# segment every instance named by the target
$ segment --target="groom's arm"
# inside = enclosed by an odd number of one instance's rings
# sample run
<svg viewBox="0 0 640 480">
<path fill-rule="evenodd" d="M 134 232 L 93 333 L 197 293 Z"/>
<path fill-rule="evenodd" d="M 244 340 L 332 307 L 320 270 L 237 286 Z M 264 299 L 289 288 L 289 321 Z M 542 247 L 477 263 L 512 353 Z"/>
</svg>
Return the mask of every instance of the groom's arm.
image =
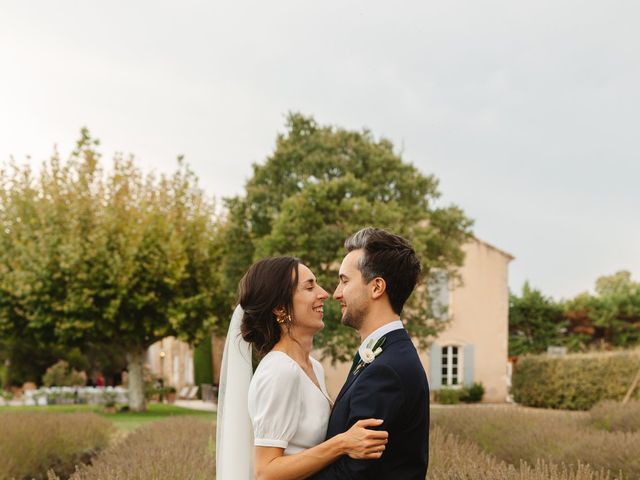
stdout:
<svg viewBox="0 0 640 480">
<path fill-rule="evenodd" d="M 376 366 L 375 362 L 363 370 L 362 376 L 352 387 L 349 409 L 348 429 L 358 420 L 372 418 L 383 419 L 384 423 L 375 429 L 389 431 L 397 422 L 404 405 L 404 394 L 401 382 L 397 373 L 388 366 L 380 364 Z M 367 479 L 376 478 L 375 473 L 380 460 L 358 460 L 344 456 L 311 478 L 315 480 L 336 480 Z M 394 440 L 390 431 L 389 441 L 391 444 Z"/>
</svg>

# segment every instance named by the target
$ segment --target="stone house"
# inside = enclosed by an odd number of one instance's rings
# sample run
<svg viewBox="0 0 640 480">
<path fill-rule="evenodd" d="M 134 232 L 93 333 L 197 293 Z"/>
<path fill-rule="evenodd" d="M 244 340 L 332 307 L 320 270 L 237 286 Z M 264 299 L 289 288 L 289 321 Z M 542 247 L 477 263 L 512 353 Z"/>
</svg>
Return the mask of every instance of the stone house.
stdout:
<svg viewBox="0 0 640 480">
<path fill-rule="evenodd" d="M 192 386 L 194 383 L 194 373 L 193 350 L 187 343 L 180 341 L 173 337 L 167 337 L 150 346 L 147 352 L 146 363 L 154 376 L 163 378 L 166 386 L 173 386 L 179 391 L 185 386 Z"/>
</svg>

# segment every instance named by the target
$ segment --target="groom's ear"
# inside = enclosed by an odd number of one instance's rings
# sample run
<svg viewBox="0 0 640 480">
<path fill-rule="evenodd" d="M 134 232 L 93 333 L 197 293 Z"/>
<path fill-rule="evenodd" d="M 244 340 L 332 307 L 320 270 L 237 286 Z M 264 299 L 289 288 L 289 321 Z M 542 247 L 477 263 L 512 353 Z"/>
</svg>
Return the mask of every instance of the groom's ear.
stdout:
<svg viewBox="0 0 640 480">
<path fill-rule="evenodd" d="M 377 299 L 383 296 L 386 291 L 386 284 L 385 280 L 381 277 L 377 277 L 372 280 L 371 285 L 372 289 L 371 290 L 371 294 L 373 299 Z"/>
</svg>

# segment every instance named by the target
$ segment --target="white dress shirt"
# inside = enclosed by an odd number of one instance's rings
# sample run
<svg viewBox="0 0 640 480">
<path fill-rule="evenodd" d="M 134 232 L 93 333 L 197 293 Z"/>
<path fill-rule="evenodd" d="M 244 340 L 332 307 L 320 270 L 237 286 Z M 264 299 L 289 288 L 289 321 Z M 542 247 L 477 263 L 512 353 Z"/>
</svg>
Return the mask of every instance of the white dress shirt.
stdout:
<svg viewBox="0 0 640 480">
<path fill-rule="evenodd" d="M 404 326 L 401 320 L 395 320 L 397 321 L 392 321 L 380 327 L 366 337 L 360 346 L 358 350 L 361 359 L 363 357 L 364 351 L 367 347 L 368 343 L 373 340 L 371 346 L 375 345 L 376 342 L 382 337 L 388 333 L 395 330 L 404 329 Z"/>
</svg>

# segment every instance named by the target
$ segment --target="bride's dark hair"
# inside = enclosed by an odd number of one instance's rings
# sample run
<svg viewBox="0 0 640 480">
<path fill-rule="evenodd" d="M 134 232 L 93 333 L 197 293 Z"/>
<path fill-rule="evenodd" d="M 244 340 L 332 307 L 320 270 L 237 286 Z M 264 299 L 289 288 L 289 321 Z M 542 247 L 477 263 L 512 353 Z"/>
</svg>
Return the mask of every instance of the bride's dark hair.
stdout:
<svg viewBox="0 0 640 480">
<path fill-rule="evenodd" d="M 301 262 L 298 258 L 286 256 L 280 256 L 263 259 L 253 264 L 242 278 L 239 284 L 239 302 L 245 312 L 241 324 L 241 333 L 244 340 L 252 344 L 260 356 L 266 355 L 281 338 L 281 329 L 273 309 L 283 309 L 285 314 L 292 317 L 293 311 L 293 295 L 298 283 L 298 266 Z"/>
</svg>

